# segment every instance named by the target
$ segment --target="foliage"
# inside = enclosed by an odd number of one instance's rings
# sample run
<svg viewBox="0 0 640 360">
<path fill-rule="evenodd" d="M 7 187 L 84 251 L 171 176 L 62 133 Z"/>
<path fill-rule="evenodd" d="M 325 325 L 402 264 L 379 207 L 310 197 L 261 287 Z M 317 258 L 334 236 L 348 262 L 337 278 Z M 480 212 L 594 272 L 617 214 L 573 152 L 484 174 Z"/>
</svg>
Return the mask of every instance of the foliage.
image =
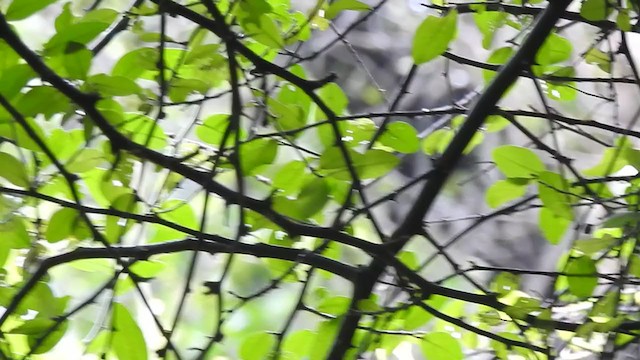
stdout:
<svg viewBox="0 0 640 360">
<path fill-rule="evenodd" d="M 128 8 L 100 2 L 10 0 L 0 7 L 0 256 L 0 284 L 0 358 L 40 358 L 88 354 L 111 359 L 180 358 L 301 359 L 354 359 L 363 354 L 382 357 L 412 346 L 429 359 L 462 359 L 470 353 L 488 353 L 498 358 L 547 359 L 578 351 L 611 355 L 633 345 L 639 332 L 638 175 L 621 175 L 620 170 L 640 170 L 635 119 L 627 125 L 616 115 L 603 121 L 576 112 L 586 98 L 619 107 L 619 86 L 640 84 L 629 34 L 638 32 L 638 2 L 598 0 L 511 1 L 466 4 L 437 1 L 424 5 L 431 11 L 416 28 L 407 54 L 413 63 L 397 96 L 383 112 L 352 113 L 348 104 L 353 97 L 338 85 L 340 74 L 311 75 L 310 64 L 337 44 L 349 45 L 348 33 L 387 4 L 352 0 L 318 1 L 302 10 L 285 0 L 202 1 L 137 0 Z M 554 271 L 482 266 L 454 257 L 426 223 L 437 197 L 443 197 L 461 159 L 481 155 L 484 148 L 496 177 L 484 194 L 487 209 L 448 243 L 474 236 L 475 227 L 521 213 L 533 218 L 548 243 L 567 246 Z M 433 109 L 399 110 L 419 67 L 435 66 L 445 59 L 468 68 L 485 81 L 474 100 Z M 381 192 L 376 186 L 390 178 L 409 155 L 432 159 L 432 167 L 401 186 Z M 416 192 L 408 211 L 389 232 L 376 210 L 413 188 Z M 458 55 L 454 46 L 471 31 L 476 32 L 486 53 L 482 60 Z M 25 22 L 45 21 L 54 33 L 40 45 L 27 40 Z M 521 284 L 522 275 L 547 276 L 554 289 L 548 294 L 529 292 Z M 318 51 L 307 53 L 300 50 L 331 30 L 338 34 Z M 595 34 L 588 49 L 577 49 L 573 39 L 586 28 Z M 517 96 L 525 81 L 534 89 L 535 105 Z M 447 275 L 429 273 L 436 258 L 453 269 Z M 499 273 L 487 287 L 473 277 L 480 272 Z M 347 13 L 359 19 L 342 31 L 335 26 Z M 426 131 L 417 131 L 419 120 L 438 116 Z M 581 146 L 600 161 L 579 162 Z M 623 66 L 632 76 L 619 75 Z M 496 145 L 497 137 L 511 139 Z"/>
</svg>

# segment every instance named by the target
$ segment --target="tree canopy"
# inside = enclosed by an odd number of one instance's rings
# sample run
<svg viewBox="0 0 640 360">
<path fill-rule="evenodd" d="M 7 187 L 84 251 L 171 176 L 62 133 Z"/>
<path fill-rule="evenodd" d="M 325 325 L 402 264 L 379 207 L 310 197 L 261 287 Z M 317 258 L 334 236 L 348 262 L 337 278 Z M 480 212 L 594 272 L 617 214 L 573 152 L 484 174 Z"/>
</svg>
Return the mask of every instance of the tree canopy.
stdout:
<svg viewBox="0 0 640 360">
<path fill-rule="evenodd" d="M 419 5 L 418 24 L 400 38 L 372 32 L 369 52 L 382 59 L 381 71 L 401 73 L 394 87 L 381 89 L 354 34 L 397 3 L 391 1 L 321 0 L 307 3 L 284 0 L 148 0 L 122 1 L 0 0 L 0 341 L 0 359 L 104 358 L 109 359 L 377 359 L 421 357 L 431 360 L 478 358 L 519 359 L 575 358 L 596 355 L 608 360 L 636 349 L 640 327 L 639 175 L 639 12 L 636 0 L 512 0 L 464 3 L 437 0 Z M 549 269 L 470 261 L 463 249 L 477 245 L 489 252 L 508 253 L 499 242 L 479 243 L 479 237 L 512 238 L 511 247 L 526 247 L 532 236 L 516 237 L 533 223 L 535 233 L 555 252 L 530 254 L 552 260 Z M 354 90 L 348 75 L 330 56 L 336 48 L 346 49 L 350 57 L 342 60 L 366 75 L 367 83 Z M 454 68 L 471 80 L 463 97 L 454 94 Z M 468 215 L 440 218 L 433 213 L 441 207 L 468 209 Z M 533 290 L 524 283 L 527 278 L 543 279 L 547 287 Z M 505 234 L 497 230 L 500 220 L 516 223 Z M 459 190 L 491 179 L 480 192 Z M 428 97 L 422 106 L 408 100 L 411 96 Z M 409 17 L 387 19 L 408 27 Z M 411 176 L 400 176 L 402 166 L 411 168 Z"/>
</svg>

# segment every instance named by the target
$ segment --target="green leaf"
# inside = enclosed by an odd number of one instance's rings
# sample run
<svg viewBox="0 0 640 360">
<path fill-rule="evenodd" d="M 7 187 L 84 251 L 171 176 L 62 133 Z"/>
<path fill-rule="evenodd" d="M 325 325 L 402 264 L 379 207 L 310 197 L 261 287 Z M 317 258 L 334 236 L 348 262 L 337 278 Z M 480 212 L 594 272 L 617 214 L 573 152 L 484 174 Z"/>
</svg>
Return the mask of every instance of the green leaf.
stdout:
<svg viewBox="0 0 640 360">
<path fill-rule="evenodd" d="M 616 20 L 616 25 L 617 23 L 619 29 L 626 32 L 631 31 L 632 28 L 631 23 L 631 19 L 629 14 L 629 10 L 625 8 L 621 8 L 623 9 L 618 9 L 618 14 Z"/>
<path fill-rule="evenodd" d="M 12 334 L 35 335 L 40 334 L 45 332 L 55 324 L 55 321 L 51 319 L 41 317 L 37 317 L 23 323 L 17 327 L 6 332 Z"/>
<path fill-rule="evenodd" d="M 451 335 L 445 332 L 433 332 L 425 335 L 420 343 L 423 355 L 430 360 L 461 360 L 464 356 L 459 342 Z"/>
<path fill-rule="evenodd" d="M 306 173 L 305 171 L 306 167 L 305 163 L 301 161 L 291 161 L 281 168 L 272 179 L 272 184 L 274 188 L 281 189 L 283 195 L 286 195 L 296 193 L 300 190 L 304 182 Z"/>
<path fill-rule="evenodd" d="M 174 199 L 163 202 L 157 213 L 159 217 L 166 220 L 194 230 L 198 229 L 198 222 L 195 213 L 192 208 L 191 205 L 180 200 Z"/>
<path fill-rule="evenodd" d="M 69 108 L 69 99 L 55 88 L 50 86 L 38 86 L 31 89 L 17 100 L 16 109 L 25 117 L 32 117 L 38 114 L 42 114 L 47 118 L 48 118 L 57 113 L 66 112 Z"/>
<path fill-rule="evenodd" d="M 37 317 L 24 323 L 17 328 L 11 330 L 10 333 L 21 334 L 28 335 L 27 339 L 30 348 L 34 354 L 42 354 L 52 349 L 60 340 L 65 334 L 69 324 L 66 320 L 57 326 L 55 330 L 51 331 L 49 330 L 57 323 L 49 318 Z M 46 335 L 46 337 L 43 342 L 41 338 Z"/>
<path fill-rule="evenodd" d="M 511 124 L 509 120 L 501 116 L 497 115 L 489 115 L 486 119 L 483 125 L 485 129 L 485 131 L 489 133 L 498 132 L 502 130 Z"/>
<path fill-rule="evenodd" d="M 345 127 L 340 126 L 341 132 L 343 135 L 342 140 L 344 144 L 351 147 L 355 147 L 364 144 L 368 144 L 371 139 L 377 130 L 377 127 L 371 119 L 367 118 L 358 118 L 360 119 L 350 120 L 340 125 L 346 125 Z"/>
<path fill-rule="evenodd" d="M 118 216 L 107 215 L 105 237 L 109 243 L 113 244 L 119 242 L 129 229 L 133 226 L 134 222 L 128 219 L 123 219 Z M 111 208 L 123 212 L 133 214 L 138 214 L 139 210 L 138 198 L 135 194 L 127 192 L 116 197 L 111 202 Z"/>
<path fill-rule="evenodd" d="M 285 338 L 282 348 L 282 353 L 283 359 L 305 359 L 313 350 L 312 345 L 316 337 L 316 333 L 310 330 L 299 330 L 292 333 Z"/>
<path fill-rule="evenodd" d="M 443 17 L 429 16 L 421 23 L 417 29 L 413 40 L 412 55 L 415 63 L 420 64 L 425 63 L 443 54 L 448 48 L 451 41 L 456 37 L 457 29 L 457 19 L 458 15 L 457 11 L 453 10 Z"/>
<path fill-rule="evenodd" d="M 65 166 L 68 171 L 74 173 L 81 173 L 89 171 L 93 169 L 97 166 L 101 164 L 105 161 L 105 154 L 101 151 L 97 149 L 89 148 L 83 148 L 79 153 L 72 157 L 68 163 Z"/>
<path fill-rule="evenodd" d="M 545 207 L 540 210 L 539 219 L 539 227 L 545 239 L 554 245 L 560 243 L 564 235 L 571 225 L 571 220 L 567 219 L 564 217 L 556 215 L 553 211 Z"/>
<path fill-rule="evenodd" d="M 629 164 L 628 158 L 636 159 L 636 157 L 629 140 L 627 137 L 622 137 L 616 140 L 616 147 L 605 149 L 602 158 L 596 166 L 583 171 L 584 175 L 597 177 L 598 176 L 608 176 L 620 170 L 625 166 Z M 638 165 L 636 166 L 640 167 L 640 163 L 635 165 Z"/>
<path fill-rule="evenodd" d="M 115 302 L 113 305 L 112 314 L 113 333 L 112 342 L 112 348 L 116 356 L 120 360 L 143 360 L 148 358 L 146 342 L 140 329 L 137 323 L 131 315 L 128 309 L 120 303 Z"/>
<path fill-rule="evenodd" d="M 42 151 L 29 134 L 20 126 L 18 127 L 14 122 L 0 123 L 0 136 L 14 140 L 15 145 L 22 148 L 38 152 Z M 45 139 L 46 137 L 42 129 L 36 121 L 32 118 L 25 119 L 28 124 L 40 139 Z"/>
<path fill-rule="evenodd" d="M 613 7 L 607 3 L 607 0 L 585 0 L 582 4 L 580 11 L 580 15 L 587 20 L 592 21 L 597 21 L 606 19 L 613 9 Z"/>
<path fill-rule="evenodd" d="M 570 59 L 572 52 L 572 46 L 569 40 L 554 33 L 553 33 L 548 36 L 536 55 L 536 63 L 540 65 L 549 65 L 559 63 Z"/>
<path fill-rule="evenodd" d="M 29 187 L 30 181 L 24 164 L 20 161 L 11 155 L 4 152 L 0 152 L 0 177 L 4 178 L 13 184 L 17 186 L 25 188 Z"/>
<path fill-rule="evenodd" d="M 497 49 L 492 52 L 486 61 L 488 64 L 497 65 L 501 65 L 505 63 L 510 59 L 514 52 L 514 49 L 511 47 L 503 47 Z M 490 82 L 496 75 L 496 71 L 490 70 L 482 70 L 483 77 L 486 84 Z"/>
<path fill-rule="evenodd" d="M 567 275 L 585 275 L 583 276 L 567 276 L 567 279 L 569 287 L 569 291 L 574 295 L 582 298 L 591 296 L 598 283 L 597 270 L 595 263 L 589 256 L 581 256 L 577 258 L 570 259 L 568 263 L 565 271 Z"/>
<path fill-rule="evenodd" d="M 609 234 L 604 234 L 601 236 L 584 239 L 577 240 L 574 244 L 573 248 L 587 255 L 591 255 L 604 250 L 608 250 L 612 245 L 614 245 L 617 239 Z"/>
<path fill-rule="evenodd" d="M 507 179 L 505 180 L 500 180 L 491 185 L 491 187 L 486 191 L 485 200 L 489 207 L 496 208 L 508 202 L 521 197 L 526 193 L 528 182 L 520 179 Z"/>
<path fill-rule="evenodd" d="M 63 28 L 54 35 L 44 46 L 46 53 L 59 53 L 63 51 L 69 43 L 87 44 L 104 31 L 111 25 L 111 22 L 91 21 L 82 21 L 84 22 L 75 23 Z M 118 13 L 114 11 L 115 15 Z"/>
<path fill-rule="evenodd" d="M 111 76 L 121 76 L 132 80 L 136 79 L 146 72 L 157 72 L 157 65 L 158 51 L 154 48 L 139 48 L 129 52 L 120 58 L 111 71 Z"/>
<path fill-rule="evenodd" d="M 294 199 L 283 197 L 276 197 L 273 201 L 274 209 L 283 214 L 300 220 L 304 220 L 314 215 L 324 208 L 329 199 L 330 190 L 325 180 L 321 178 L 314 178 L 303 187 L 299 195 Z"/>
<path fill-rule="evenodd" d="M 24 88 L 28 81 L 34 77 L 35 73 L 28 64 L 17 64 L 5 70 L 0 70 L 0 94 L 8 100 L 10 100 L 20 93 L 21 89 Z M 0 45 L 0 54 L 3 50 Z"/>
<path fill-rule="evenodd" d="M 67 72 L 71 78 L 76 79 L 85 80 L 89 71 L 93 57 L 93 53 L 83 45 L 73 46 L 76 43 L 71 43 L 64 52 L 63 57 L 63 63 Z"/>
<path fill-rule="evenodd" d="M 575 87 L 575 83 L 558 84 L 551 82 L 542 82 L 543 91 L 548 98 L 552 100 L 559 101 L 572 101 L 576 99 L 578 91 Z"/>
<path fill-rule="evenodd" d="M 240 148 L 240 163 L 243 175 L 252 175 L 260 166 L 273 163 L 276 157 L 279 148 L 277 142 L 271 139 L 257 139 L 241 145 Z"/>
<path fill-rule="evenodd" d="M 250 18 L 249 20 L 242 23 L 247 34 L 262 44 L 275 49 L 278 49 L 284 46 L 284 39 L 282 38 L 281 31 L 271 17 L 265 14 L 263 14 L 256 18 Z"/>
<path fill-rule="evenodd" d="M 640 213 L 636 212 L 629 212 L 627 213 L 617 214 L 610 217 L 600 226 L 603 228 L 622 228 L 627 227 L 635 228 L 640 220 Z"/>
<path fill-rule="evenodd" d="M 476 131 L 472 138 L 465 148 L 463 152 L 465 155 L 470 153 L 479 145 L 483 142 L 484 138 L 484 132 L 480 131 Z"/>
<path fill-rule="evenodd" d="M 141 93 L 141 88 L 136 83 L 128 78 L 121 76 L 111 76 L 104 74 L 98 74 L 88 78 L 85 86 L 92 91 L 96 91 L 106 96 L 124 96 Z"/>
<path fill-rule="evenodd" d="M 508 178 L 533 178 L 539 173 L 545 170 L 545 166 L 534 152 L 526 148 L 510 145 L 506 145 L 495 148 L 492 154 L 494 162 L 500 171 Z"/>
<path fill-rule="evenodd" d="M 389 124 L 379 139 L 380 143 L 386 146 L 390 147 L 399 152 L 407 154 L 417 152 L 420 148 L 420 143 L 417 132 L 413 126 L 405 122 L 398 121 Z"/>
<path fill-rule="evenodd" d="M 347 149 L 354 169 L 361 180 L 376 178 L 383 176 L 397 166 L 400 160 L 395 156 L 388 152 L 380 150 L 369 150 L 364 155 L 350 149 Z M 320 159 L 320 173 L 340 180 L 350 181 L 352 178 L 342 153 L 338 147 L 332 147 L 323 153 Z"/>
<path fill-rule="evenodd" d="M 303 126 L 307 123 L 311 100 L 301 89 L 292 85 L 284 85 L 280 90 L 276 99 L 269 101 L 268 104 L 273 115 L 273 121 L 277 128 L 285 131 L 290 130 L 297 129 Z"/>
<path fill-rule="evenodd" d="M 428 312 L 422 307 L 418 305 L 414 305 L 409 308 L 404 318 L 404 330 L 414 330 L 419 328 L 426 324 L 435 317 L 434 315 Z M 445 296 L 435 296 L 431 297 L 428 301 L 424 302 L 431 307 L 435 309 L 440 309 L 448 300 Z"/>
<path fill-rule="evenodd" d="M 603 295 L 594 305 L 590 312 L 589 317 L 593 319 L 598 316 L 602 320 L 609 320 L 615 317 L 616 310 L 618 305 L 618 293 L 614 291 L 610 291 Z"/>
<path fill-rule="evenodd" d="M 49 220 L 45 235 L 48 242 L 53 243 L 63 240 L 71 236 L 73 230 L 78 224 L 81 221 L 79 213 L 75 210 L 70 208 L 63 208 L 54 213 Z"/>
<path fill-rule="evenodd" d="M 508 13 L 499 11 L 485 11 L 481 12 L 473 12 L 473 18 L 478 28 L 483 36 L 482 45 L 484 49 L 490 49 L 492 41 L 496 33 L 506 22 L 507 16 L 508 18 Z"/>
<path fill-rule="evenodd" d="M 316 335 L 312 344 L 312 351 L 309 355 L 309 360 L 325 360 L 334 341 L 335 337 L 338 332 L 339 328 L 339 321 L 333 320 L 327 321 L 322 321 L 318 327 Z"/>
<path fill-rule="evenodd" d="M 455 135 L 453 131 L 448 129 L 438 129 L 427 136 L 422 142 L 422 149 L 425 154 L 433 156 L 434 155 L 443 153 L 446 148 L 449 144 Z"/>
<path fill-rule="evenodd" d="M 166 268 L 166 264 L 162 262 L 156 261 L 138 261 L 129 267 L 129 271 L 140 277 L 148 279 L 155 277 Z"/>
<path fill-rule="evenodd" d="M 211 88 L 205 81 L 198 79 L 173 78 L 171 82 L 168 87 L 168 95 L 171 101 L 176 102 L 181 102 L 186 101 L 188 96 L 195 93 L 204 94 Z"/>
<path fill-rule="evenodd" d="M 271 358 L 270 355 L 273 348 L 276 342 L 275 336 L 264 332 L 251 334 L 243 341 L 239 348 L 239 352 L 240 358 L 244 360 L 265 359 Z"/>
<path fill-rule="evenodd" d="M 40 317 L 55 318 L 63 314 L 69 301 L 70 297 L 56 297 L 53 293 L 49 284 L 41 281 L 36 284 L 22 302 L 18 308 L 17 313 L 24 313 L 29 310 L 37 311 Z"/>
<path fill-rule="evenodd" d="M 167 143 L 167 136 L 160 125 L 153 119 L 145 115 L 134 113 L 128 113 L 124 115 L 123 123 L 116 124 L 122 132 L 129 135 L 132 141 L 146 146 L 152 149 L 161 149 L 165 147 Z"/>
<path fill-rule="evenodd" d="M 22 20 L 52 4 L 58 0 L 13 0 L 6 11 L 5 16 L 8 21 Z"/>
<path fill-rule="evenodd" d="M 371 8 L 370 6 L 360 1 L 356 0 L 335 0 L 325 11 L 325 18 L 330 20 L 335 18 L 339 13 L 346 10 L 363 11 L 370 10 Z"/>
<path fill-rule="evenodd" d="M 336 84 L 332 82 L 324 86 L 318 90 L 318 95 L 334 114 L 341 115 L 348 105 L 349 101 L 343 90 Z M 318 116 L 323 116 L 326 118 L 328 116 L 321 111 L 317 111 Z"/>
<path fill-rule="evenodd" d="M 13 249 L 28 248 L 31 246 L 31 239 L 24 222 L 20 217 L 11 217 L 10 219 L 0 223 L 0 235 L 3 240 L 0 244 L 0 248 L 5 247 Z"/>
<path fill-rule="evenodd" d="M 518 275 L 507 272 L 500 272 L 494 279 L 491 284 L 491 290 L 501 296 L 507 295 L 513 291 L 518 290 L 520 286 L 520 279 Z"/>
<path fill-rule="evenodd" d="M 584 57 L 585 62 L 589 64 L 597 65 L 601 70 L 611 74 L 612 60 L 608 54 L 592 46 L 586 53 Z"/>
<path fill-rule="evenodd" d="M 571 189 L 568 181 L 559 174 L 547 171 L 544 171 L 539 174 L 538 181 L 538 189 L 539 197 L 545 207 L 556 215 L 569 220 L 573 220 L 573 212 L 571 206 L 573 199 L 572 195 L 568 193 Z"/>
<path fill-rule="evenodd" d="M 202 124 L 196 127 L 196 135 L 200 140 L 213 145 L 222 146 L 221 142 L 228 126 L 229 126 L 229 115 L 225 114 L 216 114 L 208 117 L 204 120 Z M 227 141 L 234 139 L 231 132 Z"/>
<path fill-rule="evenodd" d="M 325 299 L 318 305 L 317 310 L 323 313 L 325 313 L 338 316 L 346 313 L 349 307 L 351 300 L 349 297 L 339 296 L 335 296 L 333 297 L 329 297 Z"/>
<path fill-rule="evenodd" d="M 628 269 L 629 274 L 630 274 L 635 277 L 640 277 L 640 256 L 635 254 L 630 257 Z"/>
</svg>

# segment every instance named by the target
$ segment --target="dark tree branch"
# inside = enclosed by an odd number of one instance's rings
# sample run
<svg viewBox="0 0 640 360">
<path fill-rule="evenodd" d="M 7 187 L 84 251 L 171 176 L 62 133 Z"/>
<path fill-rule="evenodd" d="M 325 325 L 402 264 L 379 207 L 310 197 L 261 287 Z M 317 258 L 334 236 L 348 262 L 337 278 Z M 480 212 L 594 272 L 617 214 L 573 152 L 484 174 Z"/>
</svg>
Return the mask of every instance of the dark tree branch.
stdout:
<svg viewBox="0 0 640 360">
<path fill-rule="evenodd" d="M 487 116 L 493 113 L 494 109 L 506 90 L 513 84 L 522 72 L 530 66 L 539 48 L 554 28 L 555 24 L 565 11 L 571 0 L 558 0 L 550 3 L 537 20 L 533 28 L 518 51 L 500 71 L 490 85 L 480 97 L 468 114 L 466 120 L 441 157 L 437 161 L 432 173 L 416 199 L 415 205 L 409 211 L 402 223 L 392 235 L 389 248 L 394 254 L 401 250 L 413 235 L 419 233 L 422 227 L 422 221 L 446 181 L 455 168 L 468 144 Z M 342 359 L 349 348 L 354 334 L 361 317 L 360 313 L 356 310 L 359 302 L 369 297 L 379 277 L 386 267 L 386 263 L 375 258 L 355 284 L 350 309 L 345 317 L 328 358 L 337 360 Z"/>
</svg>

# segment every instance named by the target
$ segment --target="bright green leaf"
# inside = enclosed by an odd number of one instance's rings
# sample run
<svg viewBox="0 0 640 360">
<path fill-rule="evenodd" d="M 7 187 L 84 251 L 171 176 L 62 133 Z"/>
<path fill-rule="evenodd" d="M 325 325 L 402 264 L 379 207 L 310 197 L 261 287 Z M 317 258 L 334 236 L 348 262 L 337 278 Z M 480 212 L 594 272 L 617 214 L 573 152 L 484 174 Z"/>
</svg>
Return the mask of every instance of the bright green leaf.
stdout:
<svg viewBox="0 0 640 360">
<path fill-rule="evenodd" d="M 506 145 L 495 148 L 492 154 L 493 160 L 500 171 L 508 178 L 533 178 L 545 169 L 544 165 L 537 155 L 532 151 L 526 148 L 510 145 Z"/>
<path fill-rule="evenodd" d="M 424 356 L 430 360 L 462 360 L 464 356 L 459 342 L 451 335 L 445 332 L 432 332 L 425 335 L 420 343 L 420 345 Z"/>
<path fill-rule="evenodd" d="M 556 64 L 570 59 L 572 52 L 572 46 L 569 40 L 554 33 L 553 33 L 548 36 L 536 55 L 536 63 L 540 65 L 547 65 Z"/>
<path fill-rule="evenodd" d="M 323 313 L 334 315 L 341 315 L 346 313 L 349 307 L 351 300 L 350 298 L 341 296 L 336 296 L 334 297 L 330 297 L 325 299 L 318 305 L 317 310 Z"/>
<path fill-rule="evenodd" d="M 627 156 L 628 152 L 632 150 L 630 142 L 626 137 L 622 137 L 616 140 L 616 147 L 605 149 L 601 159 L 597 165 L 593 167 L 583 171 L 583 174 L 589 176 L 607 176 L 620 170 L 625 166 L 629 164 Z"/>
<path fill-rule="evenodd" d="M 467 145 L 463 152 L 465 155 L 470 153 L 479 145 L 483 142 L 484 138 L 484 132 L 480 131 L 476 131 L 472 138 Z"/>
<path fill-rule="evenodd" d="M 9 21 L 22 20 L 52 4 L 58 0 L 13 0 L 7 9 L 5 17 Z"/>
<path fill-rule="evenodd" d="M 71 78 L 76 79 L 85 80 L 89 71 L 93 57 L 92 52 L 82 45 L 78 48 L 70 48 L 68 47 L 63 56 L 65 69 Z"/>
<path fill-rule="evenodd" d="M 422 142 L 422 149 L 424 153 L 431 156 L 443 153 L 446 148 L 449 144 L 455 135 L 453 131 L 449 129 L 438 129 L 427 136 Z"/>
<path fill-rule="evenodd" d="M 257 169 L 260 166 L 273 163 L 276 157 L 279 148 L 276 140 L 266 139 L 257 139 L 244 144 L 240 148 L 240 162 L 243 175 L 249 175 L 254 173 Z"/>
<path fill-rule="evenodd" d="M 329 6 L 325 11 L 325 18 L 330 20 L 335 18 L 339 13 L 346 10 L 363 11 L 370 10 L 371 8 L 370 6 L 360 1 L 356 0 L 337 0 L 332 3 Z"/>
<path fill-rule="evenodd" d="M 119 360 L 144 360 L 148 358 L 146 342 L 140 329 L 137 323 L 126 307 L 117 302 L 113 304 L 112 315 L 113 336 L 111 345 L 115 354 Z"/>
<path fill-rule="evenodd" d="M 521 197 L 526 193 L 528 182 L 517 179 L 508 179 L 504 180 L 500 180 L 491 185 L 491 186 L 487 191 L 485 197 L 486 203 L 492 208 L 496 208 L 508 202 Z"/>
<path fill-rule="evenodd" d="M 568 230 L 571 224 L 571 221 L 563 217 L 557 215 L 552 211 L 545 207 L 540 210 L 539 225 L 540 229 L 545 238 L 552 244 L 559 244 L 567 230 Z"/>
<path fill-rule="evenodd" d="M 489 64 L 497 65 L 501 65 L 505 63 L 510 59 L 514 52 L 514 49 L 511 47 L 502 47 L 493 51 L 490 55 L 486 61 Z M 482 72 L 485 83 L 489 83 L 496 75 L 497 71 L 487 70 L 482 70 Z"/>
<path fill-rule="evenodd" d="M 201 140 L 207 143 L 215 145 L 222 145 L 221 142 L 229 124 L 229 115 L 225 114 L 216 114 L 208 117 L 204 120 L 202 124 L 196 127 L 196 136 Z M 232 140 L 231 132 L 227 140 Z"/>
<path fill-rule="evenodd" d="M 518 275 L 512 273 L 506 272 L 500 272 L 494 279 L 491 284 L 491 290 L 501 296 L 507 295 L 513 291 L 518 290 L 520 286 L 520 279 Z"/>
<path fill-rule="evenodd" d="M 99 74 L 90 77 L 87 80 L 86 86 L 93 91 L 97 91 L 106 96 L 125 96 L 139 93 L 141 89 L 134 81 L 122 76 L 111 76 L 104 74 Z"/>
<path fill-rule="evenodd" d="M 380 143 L 393 149 L 401 153 L 414 153 L 420 149 L 420 143 L 416 129 L 408 123 L 399 121 L 389 124 L 379 139 Z"/>
<path fill-rule="evenodd" d="M 48 118 L 57 113 L 66 112 L 69 108 L 69 101 L 66 96 L 52 86 L 39 86 L 34 87 L 25 94 L 17 99 L 16 109 L 25 117 L 31 117 L 41 113 L 47 118 Z"/>
<path fill-rule="evenodd" d="M 272 179 L 272 183 L 273 187 L 283 190 L 283 194 L 287 195 L 298 192 L 304 183 L 306 164 L 301 161 L 291 161 L 281 168 Z"/>
<path fill-rule="evenodd" d="M 160 125 L 153 119 L 145 115 L 134 113 L 126 113 L 123 120 L 123 123 L 116 124 L 122 132 L 129 135 L 131 139 L 135 142 L 156 150 L 164 148 L 167 143 L 167 136 Z"/>
<path fill-rule="evenodd" d="M 97 149 L 89 148 L 84 148 L 79 153 L 72 157 L 68 163 L 65 166 L 68 171 L 74 173 L 80 173 L 92 170 L 97 166 L 105 161 L 105 156 L 103 152 Z"/>
<path fill-rule="evenodd" d="M 489 49 L 496 33 L 505 23 L 509 13 L 498 11 L 485 11 L 481 12 L 473 12 L 473 18 L 478 28 L 483 36 L 482 45 L 484 49 Z"/>
<path fill-rule="evenodd" d="M 570 187 L 568 181 L 559 174 L 547 171 L 542 171 L 538 177 L 538 189 L 539 197 L 545 207 L 556 215 L 569 220 L 573 220 L 573 212 L 571 206 L 573 200 L 572 195 L 568 194 Z"/>
<path fill-rule="evenodd" d="M 332 82 L 326 85 L 319 89 L 318 95 L 325 103 L 333 113 L 337 115 L 341 115 L 348 105 L 349 101 L 346 95 L 342 89 L 336 84 Z M 323 115 L 322 111 L 317 111 L 318 116 L 323 116 L 327 117 L 326 113 Z"/>
<path fill-rule="evenodd" d="M 321 178 L 315 178 L 302 187 L 300 194 L 294 199 L 283 197 L 276 197 L 274 200 L 274 209 L 283 214 L 300 220 L 304 220 L 314 215 L 321 210 L 322 210 L 329 199 L 329 188 L 325 180 Z"/>
<path fill-rule="evenodd" d="M 597 65 L 602 71 L 609 73 L 611 72 L 612 60 L 608 54 L 594 47 L 587 51 L 584 57 L 585 62 L 589 64 Z"/>
<path fill-rule="evenodd" d="M 429 16 L 420 24 L 416 31 L 413 42 L 412 51 L 412 55 L 415 63 L 420 64 L 425 63 L 437 57 L 445 52 L 448 48 L 451 41 L 456 37 L 457 29 L 457 19 L 458 15 L 457 11 L 453 10 L 443 17 Z"/>
<path fill-rule="evenodd" d="M 133 80 L 139 77 L 146 72 L 157 72 L 157 65 L 158 51 L 154 48 L 139 48 L 129 52 L 120 58 L 114 66 L 111 73 L 112 76 L 121 76 Z"/>
<path fill-rule="evenodd" d="M 395 156 L 388 152 L 380 150 L 369 150 L 364 155 L 352 150 L 347 149 L 353 168 L 361 180 L 376 178 L 383 176 L 397 166 L 400 160 Z M 324 152 L 320 158 L 320 172 L 325 175 L 341 180 L 349 181 L 352 180 L 352 175 L 339 148 L 333 147 Z"/>
<path fill-rule="evenodd" d="M 581 297 L 587 297 L 591 296 L 598 283 L 597 270 L 595 263 L 589 256 L 581 256 L 577 258 L 570 259 L 568 263 L 565 271 L 567 275 L 582 275 L 580 276 L 567 276 L 568 286 L 569 284 L 569 291 L 576 296 Z"/>
<path fill-rule="evenodd" d="M 24 164 L 20 161 L 11 155 L 4 152 L 0 152 L 0 177 L 4 178 L 13 184 L 17 186 L 25 188 L 29 187 L 30 181 Z"/>
<path fill-rule="evenodd" d="M 502 130 L 511 124 L 509 120 L 501 116 L 497 115 L 491 115 L 486 118 L 484 123 L 484 127 L 488 133 L 498 132 Z"/>
</svg>

